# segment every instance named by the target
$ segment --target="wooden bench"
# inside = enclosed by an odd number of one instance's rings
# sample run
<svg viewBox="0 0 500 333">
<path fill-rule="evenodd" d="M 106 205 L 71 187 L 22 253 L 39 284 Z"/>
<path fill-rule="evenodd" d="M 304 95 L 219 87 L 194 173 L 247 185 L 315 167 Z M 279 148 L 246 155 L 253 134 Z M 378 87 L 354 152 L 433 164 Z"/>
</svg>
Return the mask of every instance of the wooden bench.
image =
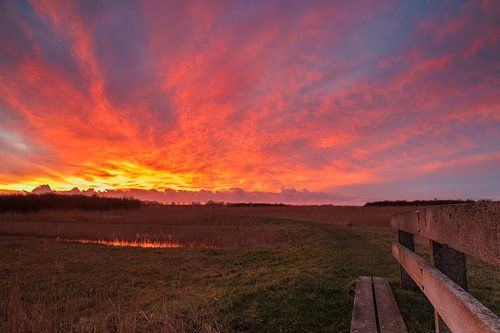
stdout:
<svg viewBox="0 0 500 333">
<path fill-rule="evenodd" d="M 393 295 L 387 279 L 379 277 L 360 276 L 357 281 L 351 325 L 350 333 L 407 333 L 406 327 Z"/>
<path fill-rule="evenodd" d="M 466 269 L 466 256 L 473 257 L 496 267 L 500 267 L 500 248 L 499 244 L 500 228 L 500 201 L 429 207 L 398 214 L 391 218 L 391 225 L 398 230 L 399 241 L 392 244 L 392 254 L 401 266 L 401 285 L 403 289 L 420 289 L 435 309 L 435 325 L 437 333 L 500 333 L 500 318 L 467 292 L 468 288 Z M 429 262 L 415 253 L 414 235 L 429 239 L 432 261 Z"/>
</svg>

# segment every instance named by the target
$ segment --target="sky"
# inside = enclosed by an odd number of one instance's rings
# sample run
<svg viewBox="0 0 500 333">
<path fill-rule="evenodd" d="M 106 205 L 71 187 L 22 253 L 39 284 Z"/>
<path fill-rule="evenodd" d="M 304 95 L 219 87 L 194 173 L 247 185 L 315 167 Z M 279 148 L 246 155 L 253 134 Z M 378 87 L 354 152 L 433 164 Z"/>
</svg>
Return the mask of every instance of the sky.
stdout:
<svg viewBox="0 0 500 333">
<path fill-rule="evenodd" d="M 357 203 L 385 199 L 480 198 L 500 199 L 500 1 L 492 1 L 145 1 L 43 1 L 7 0 L 0 2 L 0 189 L 29 191 L 43 183 L 60 192 L 75 188 L 120 194 L 126 192 L 139 197 L 197 199 L 307 203 Z"/>
</svg>

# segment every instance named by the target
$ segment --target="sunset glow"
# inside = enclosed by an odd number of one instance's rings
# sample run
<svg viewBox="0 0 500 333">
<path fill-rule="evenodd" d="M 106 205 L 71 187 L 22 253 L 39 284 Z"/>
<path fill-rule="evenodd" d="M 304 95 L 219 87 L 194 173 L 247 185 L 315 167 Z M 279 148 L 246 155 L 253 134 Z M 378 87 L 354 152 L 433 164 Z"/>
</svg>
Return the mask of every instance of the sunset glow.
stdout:
<svg viewBox="0 0 500 333">
<path fill-rule="evenodd" d="M 1 1 L 0 12 L 0 190 L 30 190 L 45 183 L 55 190 L 125 191 L 142 198 L 162 200 L 163 191 L 209 192 L 222 200 L 285 201 L 301 203 L 343 202 L 351 203 L 394 198 L 500 198 L 500 1 L 383 1 L 379 2 L 353 1 L 274 2 L 266 1 L 20 1 Z"/>
</svg>

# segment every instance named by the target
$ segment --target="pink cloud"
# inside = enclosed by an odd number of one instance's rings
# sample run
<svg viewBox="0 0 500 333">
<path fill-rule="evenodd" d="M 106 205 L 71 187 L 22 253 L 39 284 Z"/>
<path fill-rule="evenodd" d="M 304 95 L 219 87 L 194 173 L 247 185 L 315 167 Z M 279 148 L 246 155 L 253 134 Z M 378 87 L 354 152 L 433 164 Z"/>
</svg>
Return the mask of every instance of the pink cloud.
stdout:
<svg viewBox="0 0 500 333">
<path fill-rule="evenodd" d="M 20 120 L 16 123 L 0 124 L 0 131 L 19 134 L 28 149 L 23 152 L 13 136 L 0 137 L 0 187 L 25 189 L 46 182 L 61 190 L 74 187 L 103 189 L 130 188 L 224 193 L 238 187 L 247 193 L 278 193 L 281 188 L 306 188 L 322 194 L 345 186 L 399 181 L 434 171 L 433 166 L 453 164 L 460 166 L 463 159 L 486 164 L 480 156 L 498 154 L 499 126 L 499 66 L 495 58 L 500 46 L 498 25 L 494 19 L 499 6 L 491 2 L 460 4 L 402 4 L 389 1 L 382 4 L 317 2 L 283 7 L 278 4 L 258 3 L 253 5 L 221 2 L 199 3 L 144 2 L 111 6 L 76 2 L 48 1 L 32 3 L 26 11 L 11 3 L 1 17 L 9 32 L 0 32 L 3 48 L 0 54 L 0 103 Z"/>
</svg>

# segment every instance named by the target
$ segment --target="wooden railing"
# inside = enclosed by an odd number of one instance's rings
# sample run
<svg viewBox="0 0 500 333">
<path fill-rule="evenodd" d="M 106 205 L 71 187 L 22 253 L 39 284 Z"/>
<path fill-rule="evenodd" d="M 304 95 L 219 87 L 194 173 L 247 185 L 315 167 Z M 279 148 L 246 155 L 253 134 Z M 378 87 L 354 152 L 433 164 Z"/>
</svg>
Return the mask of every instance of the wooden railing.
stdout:
<svg viewBox="0 0 500 333">
<path fill-rule="evenodd" d="M 406 289 L 416 290 L 418 288 L 425 294 L 435 309 L 436 332 L 471 333 L 500 332 L 500 320 L 497 316 L 468 293 L 465 259 L 467 255 L 481 260 L 500 268 L 500 202 L 437 206 L 399 214 L 391 218 L 391 226 L 398 230 L 399 241 L 392 244 L 392 253 L 401 266 L 401 286 Z M 414 253 L 414 235 L 418 235 L 430 240 L 432 251 L 432 264 Z"/>
</svg>

